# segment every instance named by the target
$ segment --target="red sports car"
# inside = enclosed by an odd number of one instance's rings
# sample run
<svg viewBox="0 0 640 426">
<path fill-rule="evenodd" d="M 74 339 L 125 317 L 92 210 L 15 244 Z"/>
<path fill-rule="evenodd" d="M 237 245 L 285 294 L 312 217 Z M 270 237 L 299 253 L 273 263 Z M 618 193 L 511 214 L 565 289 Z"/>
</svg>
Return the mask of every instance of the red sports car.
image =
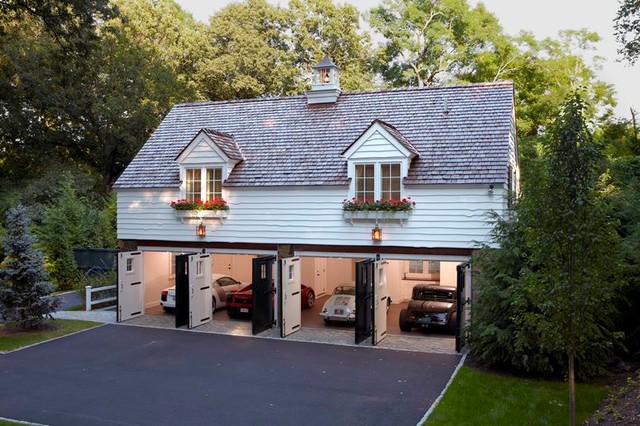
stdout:
<svg viewBox="0 0 640 426">
<path fill-rule="evenodd" d="M 241 315 L 252 315 L 253 300 L 252 283 L 235 292 L 231 293 L 227 296 L 227 301 L 226 306 L 228 315 L 231 317 L 235 317 Z M 315 293 L 312 288 L 301 284 L 301 308 L 311 308 L 315 302 Z"/>
</svg>

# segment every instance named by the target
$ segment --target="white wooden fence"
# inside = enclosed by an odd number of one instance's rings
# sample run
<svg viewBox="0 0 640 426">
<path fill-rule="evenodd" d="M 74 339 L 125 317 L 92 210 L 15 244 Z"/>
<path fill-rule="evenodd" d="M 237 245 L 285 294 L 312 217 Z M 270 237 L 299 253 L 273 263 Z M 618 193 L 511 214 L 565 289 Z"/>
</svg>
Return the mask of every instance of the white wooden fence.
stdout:
<svg viewBox="0 0 640 426">
<path fill-rule="evenodd" d="M 117 287 L 117 285 L 112 285 L 108 286 L 100 287 L 96 288 L 92 288 L 92 286 L 86 286 L 85 303 L 85 307 L 86 311 L 91 311 L 93 305 L 95 305 L 110 302 L 116 302 L 117 298 L 116 296 L 111 296 L 100 298 L 95 299 L 97 300 L 91 300 L 93 299 L 92 295 L 95 293 L 98 294 L 106 292 L 110 290 L 115 290 Z"/>
</svg>

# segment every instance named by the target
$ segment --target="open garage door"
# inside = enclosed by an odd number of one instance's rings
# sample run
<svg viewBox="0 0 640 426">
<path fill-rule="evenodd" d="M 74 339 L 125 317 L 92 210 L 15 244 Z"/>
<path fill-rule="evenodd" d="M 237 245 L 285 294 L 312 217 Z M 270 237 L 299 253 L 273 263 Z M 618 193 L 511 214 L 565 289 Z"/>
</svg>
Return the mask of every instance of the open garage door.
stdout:
<svg viewBox="0 0 640 426">
<path fill-rule="evenodd" d="M 211 321 L 212 317 L 211 264 L 210 254 L 186 254 L 176 256 L 175 279 L 176 310 L 175 321 L 176 328 L 181 327 L 186 325 L 189 328 L 194 328 Z"/>
<path fill-rule="evenodd" d="M 372 336 L 373 326 L 372 319 L 373 285 L 374 269 L 375 259 L 367 259 L 356 263 L 356 311 L 355 334 L 355 343 L 358 344 L 370 336 Z"/>
<path fill-rule="evenodd" d="M 118 254 L 118 283 L 117 296 L 118 302 L 117 321 L 122 322 L 140 316 L 144 315 L 144 297 L 143 274 L 143 254 L 139 251 L 133 252 L 122 252 Z"/>
<path fill-rule="evenodd" d="M 464 328 L 467 323 L 467 289 L 471 289 L 471 266 L 469 261 L 458 265 L 457 268 L 457 288 L 456 311 L 455 341 L 456 351 L 460 352 L 465 344 Z"/>
<path fill-rule="evenodd" d="M 211 271 L 212 267 L 211 258 L 209 254 L 189 255 L 189 328 L 195 328 L 212 320 L 212 275 Z"/>
<path fill-rule="evenodd" d="M 287 258 L 282 260 L 282 267 L 281 271 L 282 279 L 282 321 L 281 336 L 285 337 L 299 330 L 301 323 L 301 262 L 299 257 Z"/>
<path fill-rule="evenodd" d="M 274 294 L 273 271 L 273 265 L 275 261 L 275 256 L 264 256 L 253 259 L 252 264 L 253 307 L 252 318 L 252 334 L 255 335 L 273 327 L 274 319 Z"/>
<path fill-rule="evenodd" d="M 386 337 L 387 331 L 387 319 L 388 297 L 386 270 L 385 268 L 388 262 L 384 260 L 375 261 L 375 271 L 374 280 L 372 284 L 373 290 L 374 307 L 373 322 L 373 333 L 372 344 L 376 345 Z"/>
</svg>

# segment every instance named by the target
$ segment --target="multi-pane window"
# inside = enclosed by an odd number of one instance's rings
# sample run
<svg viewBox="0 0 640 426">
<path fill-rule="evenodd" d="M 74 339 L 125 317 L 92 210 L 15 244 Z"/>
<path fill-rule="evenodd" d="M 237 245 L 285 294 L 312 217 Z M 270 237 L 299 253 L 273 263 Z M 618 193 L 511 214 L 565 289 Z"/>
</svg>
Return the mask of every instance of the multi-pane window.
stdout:
<svg viewBox="0 0 640 426">
<path fill-rule="evenodd" d="M 215 198 L 222 199 L 222 168 L 215 168 L 213 169 L 207 169 L 207 181 L 206 185 L 207 189 L 207 200 L 214 200 Z"/>
<path fill-rule="evenodd" d="M 188 199 L 195 200 L 199 199 L 205 201 L 211 201 L 217 198 L 222 199 L 222 168 L 214 168 L 194 169 L 186 169 L 186 177 L 185 198 Z"/>
<path fill-rule="evenodd" d="M 398 163 L 384 163 L 382 164 L 357 164 L 355 167 L 355 196 L 357 200 L 375 200 L 379 199 L 392 200 L 399 200 L 402 198 L 401 193 L 401 165 Z"/>
<path fill-rule="evenodd" d="M 423 274 L 424 272 L 424 262 L 420 260 L 412 260 L 410 261 L 409 262 L 409 271 L 407 271 L 411 274 Z"/>
<path fill-rule="evenodd" d="M 202 199 L 202 190 L 201 169 L 186 169 L 186 194 L 185 198 L 191 200 Z"/>
<path fill-rule="evenodd" d="M 381 164 L 381 191 L 380 198 L 386 200 L 400 200 L 401 196 L 400 185 L 401 181 L 400 170 L 400 164 Z"/>
<path fill-rule="evenodd" d="M 374 164 L 360 164 L 356 166 L 356 187 L 355 196 L 357 200 L 375 200 L 375 179 Z"/>
<path fill-rule="evenodd" d="M 435 261 L 410 260 L 408 263 L 405 275 L 405 279 L 422 279 L 432 281 L 440 281 L 440 273 L 441 261 Z"/>
</svg>

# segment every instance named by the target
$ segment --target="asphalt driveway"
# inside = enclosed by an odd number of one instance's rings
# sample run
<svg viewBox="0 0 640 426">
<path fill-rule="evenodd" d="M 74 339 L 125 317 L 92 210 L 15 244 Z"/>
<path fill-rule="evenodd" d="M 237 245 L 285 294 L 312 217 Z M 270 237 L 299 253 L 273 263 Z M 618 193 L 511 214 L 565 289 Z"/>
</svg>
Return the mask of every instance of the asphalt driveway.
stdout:
<svg viewBox="0 0 640 426">
<path fill-rule="evenodd" d="M 114 325 L 105 326 L 23 350 L 0 356 L 0 417 L 10 418 L 53 425 L 245 425 L 249 424 L 306 425 L 350 424 L 355 425 L 415 425 L 442 390 L 459 360 L 459 356 L 328 345 Z"/>
</svg>

